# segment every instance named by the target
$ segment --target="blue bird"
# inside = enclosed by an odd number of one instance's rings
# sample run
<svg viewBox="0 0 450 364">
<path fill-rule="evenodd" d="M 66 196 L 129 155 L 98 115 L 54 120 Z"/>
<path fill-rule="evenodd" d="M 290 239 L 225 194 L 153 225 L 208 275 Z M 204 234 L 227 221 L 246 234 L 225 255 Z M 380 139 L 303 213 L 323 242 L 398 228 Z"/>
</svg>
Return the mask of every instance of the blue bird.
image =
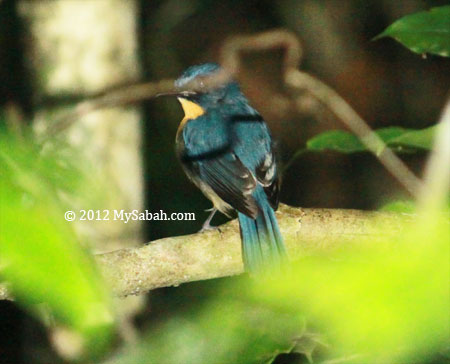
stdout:
<svg viewBox="0 0 450 364">
<path fill-rule="evenodd" d="M 214 205 L 212 212 L 204 224 L 202 230 L 211 229 L 210 222 L 217 210 L 228 216 L 233 209 L 237 211 L 240 227 L 244 265 L 247 271 L 254 272 L 272 266 L 280 266 L 286 254 L 283 239 L 280 232 L 275 214 L 279 200 L 279 176 L 270 132 L 262 117 L 249 103 L 236 82 L 232 81 L 206 92 L 179 92 L 178 97 L 185 115 L 179 126 L 176 137 L 176 151 L 186 174 L 193 182 Z M 175 82 L 175 88 L 181 88 L 195 79 L 199 80 L 221 70 L 217 64 L 209 63 L 188 68 Z"/>
</svg>

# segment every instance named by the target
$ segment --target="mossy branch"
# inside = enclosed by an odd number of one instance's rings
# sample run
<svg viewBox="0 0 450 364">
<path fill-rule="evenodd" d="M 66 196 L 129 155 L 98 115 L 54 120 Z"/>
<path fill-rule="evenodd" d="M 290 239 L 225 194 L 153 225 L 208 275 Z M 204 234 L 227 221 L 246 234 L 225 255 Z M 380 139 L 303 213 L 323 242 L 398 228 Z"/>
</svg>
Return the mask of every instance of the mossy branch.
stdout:
<svg viewBox="0 0 450 364">
<path fill-rule="evenodd" d="M 96 256 L 101 268 L 116 295 L 123 296 L 142 293 L 160 287 L 175 286 L 188 282 L 235 275 L 244 272 L 242 261 L 239 229 L 237 219 L 219 227 L 221 231 L 214 231 L 161 239 L 139 248 L 120 250 Z M 379 225 L 384 224 L 383 234 L 395 236 L 404 225 L 406 215 L 392 213 L 337 209 L 314 209 L 296 208 L 282 205 L 277 212 L 277 218 L 291 259 L 296 259 L 313 254 L 319 254 L 353 244 L 360 244 L 364 236 L 370 235 L 372 243 L 387 237 L 380 235 Z"/>
<path fill-rule="evenodd" d="M 237 219 L 219 227 L 220 231 L 213 231 L 183 236 L 164 238 L 138 248 L 124 249 L 96 256 L 102 270 L 116 295 L 121 296 L 143 293 L 160 287 L 175 286 L 188 282 L 235 275 L 243 272 L 239 229 Z M 296 208 L 283 205 L 276 214 L 291 259 L 296 259 L 313 254 L 319 254 L 351 244 L 360 244 L 364 236 L 371 235 L 371 241 L 375 242 L 387 236 L 380 236 L 379 225 L 383 224 L 385 234 L 395 236 L 402 229 L 406 216 L 401 214 L 337 209 L 312 209 Z"/>
<path fill-rule="evenodd" d="M 127 295 L 140 294 L 156 288 L 179 285 L 183 283 L 235 275 L 243 273 L 239 229 L 237 219 L 221 226 L 220 231 L 213 231 L 160 239 L 138 248 L 123 249 L 103 254 L 96 255 L 96 259 L 115 295 L 122 297 Z M 298 208 L 282 205 L 277 212 L 277 218 L 291 259 L 295 260 L 313 254 L 319 254 L 353 244 L 360 245 L 364 237 L 370 236 L 373 243 L 391 236 L 397 235 L 404 225 L 407 215 L 394 213 L 363 211 L 359 210 Z M 0 299 L 12 299 L 5 286 L 0 286 Z M 381 237 L 379 227 L 381 223 L 384 227 L 383 232 Z"/>
</svg>

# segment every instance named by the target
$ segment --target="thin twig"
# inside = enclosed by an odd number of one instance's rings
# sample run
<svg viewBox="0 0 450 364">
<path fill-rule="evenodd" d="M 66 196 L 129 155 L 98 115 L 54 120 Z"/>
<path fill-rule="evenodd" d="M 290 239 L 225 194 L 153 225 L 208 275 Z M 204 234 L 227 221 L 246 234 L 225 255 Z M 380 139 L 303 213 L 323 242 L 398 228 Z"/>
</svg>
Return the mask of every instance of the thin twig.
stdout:
<svg viewBox="0 0 450 364">
<path fill-rule="evenodd" d="M 436 137 L 433 150 L 426 166 L 425 175 L 425 183 L 419 201 L 419 205 L 422 209 L 435 210 L 440 208 L 446 205 L 449 192 L 450 182 L 450 97 L 445 106 L 437 128 Z"/>
<path fill-rule="evenodd" d="M 306 149 L 301 149 L 297 150 L 294 154 L 288 161 L 288 162 L 282 165 L 282 174 L 290 168 L 297 159 L 303 155 L 308 152 L 308 149 L 304 148 Z"/>
<path fill-rule="evenodd" d="M 422 181 L 412 173 L 404 163 L 350 106 L 336 91 L 322 82 L 308 74 L 297 70 L 293 70 L 286 75 L 286 82 L 296 90 L 306 89 L 332 111 L 361 141 L 379 160 L 383 165 L 414 197 L 418 197 L 422 186 Z"/>
<path fill-rule="evenodd" d="M 302 48 L 298 39 L 294 34 L 284 30 L 273 30 L 250 36 L 236 36 L 228 40 L 223 46 L 221 52 L 222 65 L 230 74 L 235 75 L 242 71 L 241 58 L 241 52 L 248 52 L 263 51 L 281 49 L 285 51 L 283 59 L 283 71 L 285 75 L 289 70 L 298 68 L 302 59 Z"/>
<path fill-rule="evenodd" d="M 104 108 L 121 106 L 138 102 L 143 101 L 151 97 L 155 96 L 159 93 L 166 92 L 173 90 L 173 80 L 161 80 L 163 81 L 139 84 L 121 88 L 104 94 L 104 95 L 83 101 L 77 104 L 73 110 L 71 110 L 51 124 L 44 133 L 45 141 L 49 140 L 61 132 L 68 128 L 81 117 L 91 112 Z"/>
</svg>

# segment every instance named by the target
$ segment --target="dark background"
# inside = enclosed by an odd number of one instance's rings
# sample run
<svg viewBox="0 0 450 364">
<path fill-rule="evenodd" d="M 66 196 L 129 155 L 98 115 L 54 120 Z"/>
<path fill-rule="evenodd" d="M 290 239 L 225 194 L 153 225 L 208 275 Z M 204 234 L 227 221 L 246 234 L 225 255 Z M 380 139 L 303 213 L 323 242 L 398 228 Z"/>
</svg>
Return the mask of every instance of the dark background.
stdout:
<svg viewBox="0 0 450 364">
<path fill-rule="evenodd" d="M 449 3 L 445 1 L 340 0 L 226 1 L 209 0 L 187 1 L 152 1 L 140 0 L 139 5 L 139 49 L 144 81 L 177 77 L 188 65 L 218 60 L 220 47 L 224 40 L 236 34 L 248 34 L 275 28 L 285 28 L 298 35 L 304 48 L 303 68 L 337 90 L 373 128 L 396 126 L 423 128 L 436 122 L 447 95 L 450 76 L 448 59 L 430 56 L 423 58 L 390 39 L 370 40 L 401 16 L 431 7 Z M 280 202 L 295 206 L 314 207 L 376 209 L 387 201 L 410 197 L 370 154 L 346 155 L 332 153 L 302 155 L 284 174 Z M 146 241 L 168 236 L 192 233 L 200 229 L 210 204 L 196 188 L 188 182 L 176 159 L 174 151 L 174 138 L 182 113 L 176 100 L 159 100 L 144 103 L 145 117 L 142 130 L 144 145 L 146 208 L 152 211 L 181 212 L 196 212 L 196 222 L 154 222 L 145 224 Z M 28 79 L 24 48 L 26 43 L 16 1 L 4 0 L 0 2 L 0 109 L 15 104 L 30 120 L 39 105 L 34 99 L 31 85 Z M 24 348 L 35 342 L 35 347 L 29 350 L 42 351 L 42 362 L 57 360 L 46 350 L 40 349 L 46 335 L 44 329 L 12 303 L 0 301 L 0 363 L 27 363 L 30 354 Z M 343 128 L 337 121 L 327 114 L 316 117 L 294 117 L 290 120 L 267 120 L 277 141 L 281 162 L 287 162 L 296 150 L 302 148 L 311 136 L 331 128 Z M 156 307 L 158 320 L 199 301 L 213 289 L 216 283 L 207 282 L 189 284 L 176 289 L 161 289 L 153 293 L 147 313 Z M 402 157 L 416 173 L 420 174 L 426 154 Z M 151 316 L 144 313 L 137 320 L 139 327 L 149 327 Z M 214 220 L 216 224 L 226 220 L 221 217 Z"/>
</svg>

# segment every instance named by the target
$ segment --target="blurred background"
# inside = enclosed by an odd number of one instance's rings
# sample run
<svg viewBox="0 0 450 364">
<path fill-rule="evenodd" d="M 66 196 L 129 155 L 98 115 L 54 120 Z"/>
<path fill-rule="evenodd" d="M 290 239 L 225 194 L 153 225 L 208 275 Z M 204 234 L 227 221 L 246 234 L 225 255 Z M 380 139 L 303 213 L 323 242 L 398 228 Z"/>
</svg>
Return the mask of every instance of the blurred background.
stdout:
<svg viewBox="0 0 450 364">
<path fill-rule="evenodd" d="M 233 35 L 254 33 L 275 28 L 284 28 L 298 35 L 304 50 L 302 69 L 314 75 L 338 91 L 373 128 L 392 126 L 423 128 L 435 123 L 444 104 L 450 82 L 448 59 L 432 56 L 420 57 L 390 39 L 370 40 L 403 15 L 449 3 L 445 1 L 338 0 L 222 1 L 213 0 L 0 0 L 0 117 L 1 127 L 20 130 L 25 125 L 32 125 L 37 135 L 79 101 L 112 88 L 142 82 L 176 77 L 190 65 L 219 60 L 219 50 L 224 41 Z M 199 230 L 211 206 L 198 189 L 189 183 L 176 159 L 174 148 L 175 133 L 183 115 L 176 99 L 158 99 L 135 105 L 107 109 L 88 114 L 58 136 L 56 146 L 49 147 L 49 153 L 64 153 L 61 143 L 72 146 L 108 184 L 108 197 L 92 204 L 96 207 L 196 213 L 197 221 L 167 221 L 126 224 L 78 224 L 77 233 L 91 242 L 93 252 L 103 252 L 126 246 L 133 246 L 164 237 L 192 233 Z M 346 155 L 331 153 L 303 154 L 284 173 L 280 201 L 288 205 L 307 207 L 374 209 L 391 200 L 410 197 L 373 156 L 366 153 Z M 10 302 L 0 301 L 0 363 L 50 363 L 63 361 L 54 353 L 43 327 Z M 131 340 L 139 330 L 153 326 L 171 315 L 201 302 L 217 285 L 217 281 L 186 284 L 179 288 L 167 288 L 154 291 L 146 298 L 131 298 L 123 309 L 123 330 L 125 339 Z M 276 140 L 281 163 L 285 164 L 312 136 L 329 129 L 344 128 L 326 109 L 308 115 L 294 115 L 282 120 L 265 116 Z M 401 157 L 420 176 L 426 158 L 425 153 Z M 261 67 L 261 78 L 269 77 L 273 69 Z M 217 224 L 227 220 L 218 216 L 213 223 Z M 71 200 L 73 206 L 84 207 Z"/>
</svg>

